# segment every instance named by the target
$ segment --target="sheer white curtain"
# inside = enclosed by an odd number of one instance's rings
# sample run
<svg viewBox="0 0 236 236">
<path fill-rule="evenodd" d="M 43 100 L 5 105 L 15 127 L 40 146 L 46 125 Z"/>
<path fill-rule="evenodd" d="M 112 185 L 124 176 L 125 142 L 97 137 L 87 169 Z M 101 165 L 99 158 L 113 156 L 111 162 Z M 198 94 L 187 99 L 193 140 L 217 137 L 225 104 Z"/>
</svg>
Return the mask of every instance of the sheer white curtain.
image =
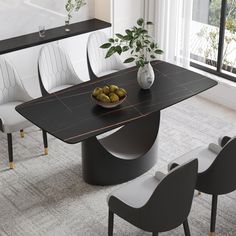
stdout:
<svg viewBox="0 0 236 236">
<path fill-rule="evenodd" d="M 162 57 L 163 60 L 186 67 L 188 67 L 190 62 L 190 40 L 191 30 L 192 12 L 193 0 L 146 0 L 146 5 L 149 19 L 155 22 L 155 37 L 159 44 L 161 49 L 163 49 L 164 53 Z"/>
</svg>

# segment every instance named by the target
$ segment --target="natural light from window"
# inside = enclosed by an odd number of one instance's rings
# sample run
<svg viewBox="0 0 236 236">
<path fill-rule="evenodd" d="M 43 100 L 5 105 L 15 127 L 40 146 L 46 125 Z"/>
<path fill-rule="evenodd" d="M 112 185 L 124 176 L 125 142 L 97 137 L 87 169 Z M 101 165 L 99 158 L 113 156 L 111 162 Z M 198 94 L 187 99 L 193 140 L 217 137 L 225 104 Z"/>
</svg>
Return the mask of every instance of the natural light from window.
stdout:
<svg viewBox="0 0 236 236">
<path fill-rule="evenodd" d="M 226 0 L 194 0 L 193 11 L 193 17 L 191 31 L 191 61 L 200 65 L 211 69 L 216 70 L 220 73 L 228 74 L 232 76 L 236 77 L 236 0 L 227 0 L 227 3 L 225 11 L 225 23 L 224 40 L 220 41 L 220 30 L 222 10 L 223 2 Z M 221 59 L 220 66 L 219 68 L 219 63 L 218 59 L 219 57 L 219 47 L 220 43 L 223 47 Z"/>
</svg>

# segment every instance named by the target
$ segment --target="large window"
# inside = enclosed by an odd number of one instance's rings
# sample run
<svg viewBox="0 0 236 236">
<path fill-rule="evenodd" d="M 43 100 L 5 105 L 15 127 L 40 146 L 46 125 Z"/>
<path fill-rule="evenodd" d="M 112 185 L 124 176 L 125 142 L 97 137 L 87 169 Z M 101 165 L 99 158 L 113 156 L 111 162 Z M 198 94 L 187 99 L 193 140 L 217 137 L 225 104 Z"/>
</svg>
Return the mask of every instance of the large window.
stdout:
<svg viewBox="0 0 236 236">
<path fill-rule="evenodd" d="M 198 68 L 221 76 L 231 80 L 236 81 L 236 0 L 194 0 L 192 25 L 191 30 L 191 65 Z"/>
</svg>

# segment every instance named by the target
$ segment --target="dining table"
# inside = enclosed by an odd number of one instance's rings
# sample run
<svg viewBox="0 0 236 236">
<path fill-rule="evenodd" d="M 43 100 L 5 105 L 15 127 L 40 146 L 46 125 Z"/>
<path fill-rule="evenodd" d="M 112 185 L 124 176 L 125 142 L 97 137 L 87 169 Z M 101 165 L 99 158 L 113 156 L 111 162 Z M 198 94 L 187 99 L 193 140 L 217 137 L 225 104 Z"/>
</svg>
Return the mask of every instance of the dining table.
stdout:
<svg viewBox="0 0 236 236">
<path fill-rule="evenodd" d="M 113 185 L 122 183 L 133 179 L 143 174 L 152 168 L 157 163 L 158 157 L 158 136 L 161 111 L 211 88 L 217 85 L 216 81 L 185 68 L 159 60 L 156 60 L 151 63 L 155 73 L 155 80 L 151 88 L 147 90 L 141 89 L 137 82 L 137 67 L 132 67 L 92 80 L 87 81 L 60 91 L 30 101 L 16 107 L 16 109 L 21 115 L 40 128 L 63 142 L 70 144 L 82 143 L 82 169 L 84 181 L 93 185 Z M 98 87 L 103 87 L 106 85 L 116 85 L 127 90 L 127 97 L 121 105 L 113 108 L 104 108 L 96 104 L 91 97 L 93 90 Z M 106 133 L 104 136 L 99 135 Z"/>
</svg>

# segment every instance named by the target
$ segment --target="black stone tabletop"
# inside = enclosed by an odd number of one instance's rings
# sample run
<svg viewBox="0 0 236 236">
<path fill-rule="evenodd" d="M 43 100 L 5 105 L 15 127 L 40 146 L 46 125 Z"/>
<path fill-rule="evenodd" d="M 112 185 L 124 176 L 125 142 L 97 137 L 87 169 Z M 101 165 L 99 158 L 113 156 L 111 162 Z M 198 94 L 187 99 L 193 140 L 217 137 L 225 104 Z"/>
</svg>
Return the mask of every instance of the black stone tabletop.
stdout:
<svg viewBox="0 0 236 236">
<path fill-rule="evenodd" d="M 137 82 L 137 68 L 135 67 L 126 69 L 113 74 L 102 77 L 96 80 L 91 80 L 44 97 L 33 100 L 16 107 L 16 110 L 27 119 L 50 134 L 67 143 L 74 144 L 82 141 L 90 137 L 96 136 L 100 134 L 118 127 L 148 115 L 156 111 L 162 110 L 202 92 L 216 85 L 217 82 L 204 76 L 178 66 L 161 61 L 156 61 L 152 63 L 155 73 L 155 81 L 150 90 L 141 90 Z M 126 100 L 118 107 L 110 109 L 100 107 L 93 102 L 91 98 L 92 91 L 97 87 L 102 87 L 108 85 L 114 84 L 127 90 L 128 95 Z"/>
</svg>

